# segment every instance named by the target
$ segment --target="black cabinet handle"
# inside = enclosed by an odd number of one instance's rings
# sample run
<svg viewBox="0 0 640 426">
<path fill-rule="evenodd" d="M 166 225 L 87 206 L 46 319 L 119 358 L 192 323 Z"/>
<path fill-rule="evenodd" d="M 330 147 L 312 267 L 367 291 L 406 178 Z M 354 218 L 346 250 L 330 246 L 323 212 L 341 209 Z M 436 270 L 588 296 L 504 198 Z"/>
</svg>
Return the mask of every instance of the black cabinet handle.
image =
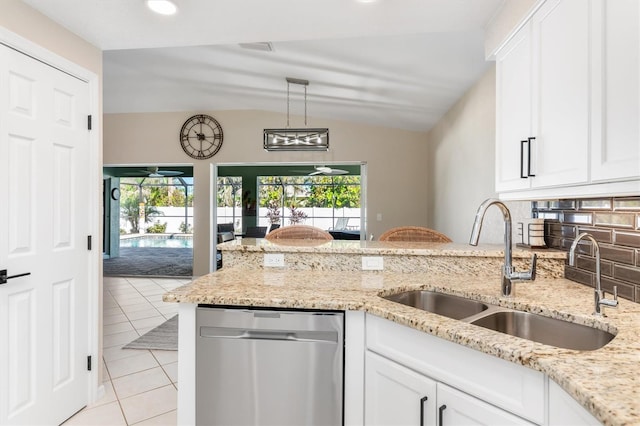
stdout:
<svg viewBox="0 0 640 426">
<path fill-rule="evenodd" d="M 429 399 L 427 398 L 429 397 L 425 396 L 420 399 L 420 426 L 424 426 L 424 403 Z"/>
<path fill-rule="evenodd" d="M 537 138 L 533 137 L 529 137 L 527 143 L 528 141 L 528 159 L 527 176 L 530 177 L 536 177 L 534 176 L 536 175 L 531 173 L 531 152 L 532 142 Z"/>
<path fill-rule="evenodd" d="M 521 141 L 520 158 L 520 172 L 521 178 L 525 179 L 529 177 L 528 176 L 524 174 L 524 145 L 529 142 L 527 140 L 523 140 Z"/>
<path fill-rule="evenodd" d="M 443 405 L 439 407 L 439 426 L 443 426 L 443 414 L 444 410 L 448 407 L 445 405 Z"/>
<path fill-rule="evenodd" d="M 2 284 L 6 284 L 9 279 L 11 279 L 29 275 L 32 274 L 29 272 L 20 274 L 12 275 L 14 276 L 9 276 L 7 275 L 7 271 L 6 269 L 4 270 L 0 270 L 0 285 Z"/>
</svg>

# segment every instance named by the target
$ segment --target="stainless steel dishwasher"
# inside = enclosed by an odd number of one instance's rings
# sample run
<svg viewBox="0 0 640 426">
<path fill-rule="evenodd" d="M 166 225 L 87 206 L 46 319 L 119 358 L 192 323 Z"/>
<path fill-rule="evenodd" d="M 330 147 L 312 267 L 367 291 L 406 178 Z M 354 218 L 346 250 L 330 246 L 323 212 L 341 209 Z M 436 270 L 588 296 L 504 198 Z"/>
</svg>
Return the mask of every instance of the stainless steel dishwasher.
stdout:
<svg viewBox="0 0 640 426">
<path fill-rule="evenodd" d="M 196 425 L 292 425 L 343 425 L 343 413 L 344 312 L 308 311 L 199 306 L 196 315 L 197 332 L 196 355 Z"/>
</svg>

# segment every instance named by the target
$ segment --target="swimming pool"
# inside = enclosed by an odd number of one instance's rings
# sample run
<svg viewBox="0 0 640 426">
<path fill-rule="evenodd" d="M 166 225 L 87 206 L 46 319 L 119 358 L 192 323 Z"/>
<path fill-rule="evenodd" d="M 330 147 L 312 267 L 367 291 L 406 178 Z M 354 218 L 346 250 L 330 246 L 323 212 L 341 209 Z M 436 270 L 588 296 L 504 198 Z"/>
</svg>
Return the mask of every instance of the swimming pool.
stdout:
<svg viewBox="0 0 640 426">
<path fill-rule="evenodd" d="M 193 243 L 192 236 L 188 235 L 143 235 L 145 236 L 140 236 L 128 238 L 120 238 L 120 247 L 147 248 L 147 247 L 166 248 L 193 248 Z"/>
</svg>

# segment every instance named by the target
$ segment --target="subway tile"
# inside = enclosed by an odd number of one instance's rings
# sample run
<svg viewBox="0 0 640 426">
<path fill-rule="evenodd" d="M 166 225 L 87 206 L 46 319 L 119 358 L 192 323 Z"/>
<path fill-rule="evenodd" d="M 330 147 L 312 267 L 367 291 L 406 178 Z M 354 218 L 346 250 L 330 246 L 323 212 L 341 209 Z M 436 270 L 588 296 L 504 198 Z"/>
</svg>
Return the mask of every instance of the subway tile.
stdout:
<svg viewBox="0 0 640 426">
<path fill-rule="evenodd" d="M 617 263 L 622 263 L 630 265 L 634 265 L 635 261 L 635 250 L 606 245 L 600 245 L 600 251 L 602 259 L 610 260 Z"/>
<path fill-rule="evenodd" d="M 621 265 L 616 264 L 614 267 L 614 278 L 636 284 L 640 284 L 640 268 L 633 267 L 629 267 Z"/>
<path fill-rule="evenodd" d="M 609 244 L 613 243 L 613 230 L 609 229 L 596 228 L 588 227 L 578 227 L 578 233 L 582 233 L 586 232 L 591 234 L 599 243 L 609 243 Z"/>
<path fill-rule="evenodd" d="M 537 212 L 537 216 L 538 218 L 542 218 L 546 220 L 559 220 L 561 215 L 561 212 Z"/>
<path fill-rule="evenodd" d="M 588 225 L 593 225 L 593 214 L 586 212 L 563 212 L 562 219 L 562 223 L 568 223 Z"/>
<path fill-rule="evenodd" d="M 634 301 L 640 303 L 640 286 L 635 286 L 635 297 Z"/>
<path fill-rule="evenodd" d="M 591 242 L 583 239 L 578 244 L 576 248 L 575 253 L 578 255 L 594 256 L 593 246 Z M 568 251 L 573 243 L 574 239 L 564 239 L 562 248 Z"/>
<path fill-rule="evenodd" d="M 595 258 L 591 257 L 582 256 L 578 256 L 576 260 L 576 267 L 579 269 L 595 273 L 596 271 L 596 263 Z M 606 276 L 613 277 L 613 263 L 605 261 L 601 261 L 601 275 Z"/>
<path fill-rule="evenodd" d="M 614 210 L 633 210 L 640 211 L 640 197 L 632 197 L 628 198 L 614 198 L 613 203 Z"/>
<path fill-rule="evenodd" d="M 640 250 L 636 250 L 636 266 L 640 266 Z"/>
<path fill-rule="evenodd" d="M 553 201 L 549 201 L 549 207 L 550 209 L 559 210 L 573 210 L 575 209 L 577 204 L 575 200 L 555 200 Z"/>
<path fill-rule="evenodd" d="M 640 247 L 640 232 L 626 232 L 614 230 L 615 244 L 619 246 Z"/>
<path fill-rule="evenodd" d="M 565 267 L 565 278 L 579 283 L 584 284 L 590 287 L 594 287 L 593 280 L 593 274 L 567 265 Z"/>
<path fill-rule="evenodd" d="M 560 235 L 563 237 L 573 239 L 577 236 L 576 227 L 577 226 L 571 225 L 562 225 L 560 231 Z"/>
<path fill-rule="evenodd" d="M 563 238 L 561 243 L 561 247 L 557 247 L 562 250 L 569 251 L 571 246 L 572 246 L 574 239 L 575 238 Z M 578 249 L 577 253 L 589 254 L 591 253 L 587 250 L 590 250 L 589 246 L 587 246 L 582 248 L 582 250 Z M 579 244 L 587 244 L 589 243 L 584 241 Z"/>
<path fill-rule="evenodd" d="M 578 209 L 591 210 L 611 210 L 612 208 L 613 202 L 611 198 L 603 198 L 601 199 L 586 199 L 578 201 Z"/>
<path fill-rule="evenodd" d="M 549 207 L 549 201 L 533 201 L 532 204 L 532 210 L 541 209 L 548 209 Z"/>
<path fill-rule="evenodd" d="M 636 217 L 636 229 L 640 230 L 640 214 L 637 214 Z"/>
<path fill-rule="evenodd" d="M 595 215 L 594 224 L 597 226 L 603 226 L 623 228 L 633 229 L 634 225 L 635 215 L 626 213 L 606 213 L 596 212 Z"/>
<path fill-rule="evenodd" d="M 617 280 L 605 277 L 603 277 L 601 281 L 602 287 L 603 290 L 607 291 L 607 298 L 611 298 L 613 293 L 613 287 L 617 285 L 618 296 L 625 299 L 634 301 L 635 294 L 634 296 L 635 285 L 631 284 Z"/>
</svg>

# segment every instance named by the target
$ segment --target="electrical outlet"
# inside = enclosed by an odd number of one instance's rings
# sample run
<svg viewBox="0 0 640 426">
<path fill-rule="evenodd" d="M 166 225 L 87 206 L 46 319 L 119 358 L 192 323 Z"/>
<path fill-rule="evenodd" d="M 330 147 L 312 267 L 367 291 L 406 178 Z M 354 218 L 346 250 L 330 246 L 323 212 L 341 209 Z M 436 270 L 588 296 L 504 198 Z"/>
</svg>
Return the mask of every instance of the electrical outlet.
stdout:
<svg viewBox="0 0 640 426">
<path fill-rule="evenodd" d="M 264 267 L 284 267 L 284 254 L 280 253 L 265 253 L 264 256 Z"/>
<path fill-rule="evenodd" d="M 376 218 L 377 221 L 382 221 L 383 218 L 382 213 L 377 213 Z"/>
<path fill-rule="evenodd" d="M 379 256 L 362 256 L 362 270 L 383 270 L 383 257 Z"/>
</svg>

